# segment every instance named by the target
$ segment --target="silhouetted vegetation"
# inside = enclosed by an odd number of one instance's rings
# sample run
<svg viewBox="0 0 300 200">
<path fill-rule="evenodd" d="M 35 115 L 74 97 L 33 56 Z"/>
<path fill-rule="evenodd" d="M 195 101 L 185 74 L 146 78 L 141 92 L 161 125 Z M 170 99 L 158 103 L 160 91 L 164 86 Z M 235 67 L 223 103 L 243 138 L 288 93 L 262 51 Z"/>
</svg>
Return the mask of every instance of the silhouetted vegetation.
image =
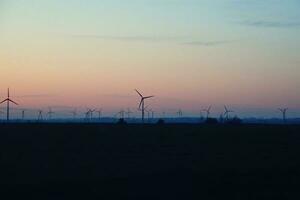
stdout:
<svg viewBox="0 0 300 200">
<path fill-rule="evenodd" d="M 126 125 L 127 123 L 124 118 L 120 118 L 117 123 L 119 125 Z"/>
</svg>

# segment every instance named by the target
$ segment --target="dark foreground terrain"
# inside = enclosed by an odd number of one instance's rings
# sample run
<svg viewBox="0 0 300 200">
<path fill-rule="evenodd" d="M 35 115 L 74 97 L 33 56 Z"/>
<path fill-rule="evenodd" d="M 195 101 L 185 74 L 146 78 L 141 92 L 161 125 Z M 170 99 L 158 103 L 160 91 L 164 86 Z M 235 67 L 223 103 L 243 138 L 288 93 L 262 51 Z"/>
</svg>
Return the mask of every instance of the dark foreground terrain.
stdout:
<svg viewBox="0 0 300 200">
<path fill-rule="evenodd" d="M 108 199 L 243 199 L 300 199 L 300 126 L 274 126 L 253 125 L 231 126 L 177 125 L 151 125 L 147 126 L 137 125 L 120 126 L 122 125 L 64 124 L 12 124 L 0 126 L 0 199 Z"/>
</svg>

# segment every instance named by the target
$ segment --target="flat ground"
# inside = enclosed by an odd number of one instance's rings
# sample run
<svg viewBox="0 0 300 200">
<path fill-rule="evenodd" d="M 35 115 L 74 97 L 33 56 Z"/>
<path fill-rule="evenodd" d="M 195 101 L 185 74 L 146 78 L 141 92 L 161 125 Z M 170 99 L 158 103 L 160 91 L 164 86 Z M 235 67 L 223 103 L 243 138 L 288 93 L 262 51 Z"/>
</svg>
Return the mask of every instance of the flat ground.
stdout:
<svg viewBox="0 0 300 200">
<path fill-rule="evenodd" d="M 300 130 L 300 126 L 253 125 L 231 126 L 179 125 L 129 125 L 125 126 L 111 125 L 79 124 L 12 124 L 8 125 L 0 125 L 0 191 L 1 199 L 88 199 L 243 199 L 300 199 Z"/>
</svg>

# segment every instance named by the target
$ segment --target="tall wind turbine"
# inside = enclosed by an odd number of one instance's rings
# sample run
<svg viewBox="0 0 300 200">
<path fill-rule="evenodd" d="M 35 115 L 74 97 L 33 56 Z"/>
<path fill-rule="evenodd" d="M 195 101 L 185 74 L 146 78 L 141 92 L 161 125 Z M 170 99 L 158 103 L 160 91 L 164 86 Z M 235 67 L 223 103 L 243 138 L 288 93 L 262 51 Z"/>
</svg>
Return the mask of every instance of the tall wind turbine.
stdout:
<svg viewBox="0 0 300 200">
<path fill-rule="evenodd" d="M 209 117 L 212 106 L 210 106 L 206 109 L 201 110 L 205 112 L 206 112 L 206 119 L 210 118 Z"/>
<path fill-rule="evenodd" d="M 144 123 L 145 108 L 145 100 L 151 98 L 155 97 L 153 96 L 144 96 L 136 89 L 134 90 L 137 92 L 141 99 L 140 102 L 138 109 L 142 112 L 142 122 Z"/>
<path fill-rule="evenodd" d="M 11 99 L 10 98 L 10 92 L 8 87 L 7 94 L 7 98 L 1 102 L 0 103 L 1 104 L 5 102 L 7 103 L 7 121 L 9 121 L 9 120 L 10 114 L 9 116 L 10 112 L 10 102 L 16 105 L 19 105 Z"/>
<path fill-rule="evenodd" d="M 224 115 L 227 121 L 229 120 L 229 114 L 235 112 L 233 110 L 229 110 L 224 104 L 224 111 L 225 109 Z"/>
<path fill-rule="evenodd" d="M 284 124 L 285 122 L 286 124 L 286 114 L 288 110 L 288 108 L 280 108 L 278 109 L 282 114 Z"/>
</svg>

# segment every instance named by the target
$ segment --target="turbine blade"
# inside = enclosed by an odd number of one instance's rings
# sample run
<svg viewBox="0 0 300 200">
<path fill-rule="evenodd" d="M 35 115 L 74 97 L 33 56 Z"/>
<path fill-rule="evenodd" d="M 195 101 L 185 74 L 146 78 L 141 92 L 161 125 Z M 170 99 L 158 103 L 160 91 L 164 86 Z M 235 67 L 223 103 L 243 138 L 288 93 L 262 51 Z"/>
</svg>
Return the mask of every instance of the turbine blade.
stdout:
<svg viewBox="0 0 300 200">
<path fill-rule="evenodd" d="M 1 104 L 9 100 L 10 99 L 6 99 L 1 102 L 0 103 Z"/>
<path fill-rule="evenodd" d="M 210 111 L 212 107 L 211 104 L 208 109 L 208 111 Z"/>
<path fill-rule="evenodd" d="M 224 108 L 227 113 L 228 111 L 228 110 L 226 106 L 224 104 Z"/>
<path fill-rule="evenodd" d="M 142 94 L 136 89 L 135 90 L 141 98 L 143 98 Z"/>
<path fill-rule="evenodd" d="M 153 98 L 155 96 L 148 96 L 146 97 L 142 97 L 145 99 Z"/>
</svg>

